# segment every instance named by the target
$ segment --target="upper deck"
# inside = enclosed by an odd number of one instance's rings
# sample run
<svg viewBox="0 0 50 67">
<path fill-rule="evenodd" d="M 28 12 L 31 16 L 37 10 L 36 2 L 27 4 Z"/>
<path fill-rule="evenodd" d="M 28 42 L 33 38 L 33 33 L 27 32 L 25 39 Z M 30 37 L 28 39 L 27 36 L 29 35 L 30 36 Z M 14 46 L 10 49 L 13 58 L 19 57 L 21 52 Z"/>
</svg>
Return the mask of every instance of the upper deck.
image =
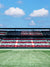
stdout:
<svg viewBox="0 0 50 67">
<path fill-rule="evenodd" d="M 0 36 L 50 36 L 50 28 L 0 28 Z"/>
</svg>

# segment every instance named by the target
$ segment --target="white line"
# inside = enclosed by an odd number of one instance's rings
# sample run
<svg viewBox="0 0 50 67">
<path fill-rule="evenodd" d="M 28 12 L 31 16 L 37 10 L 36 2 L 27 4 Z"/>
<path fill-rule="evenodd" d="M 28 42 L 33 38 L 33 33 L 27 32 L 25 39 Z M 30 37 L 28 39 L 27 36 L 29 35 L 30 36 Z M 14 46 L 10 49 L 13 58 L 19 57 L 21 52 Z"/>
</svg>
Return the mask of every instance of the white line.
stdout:
<svg viewBox="0 0 50 67">
<path fill-rule="evenodd" d="M 32 44 L 33 45 L 34 45 L 33 40 L 31 40 Z"/>
<path fill-rule="evenodd" d="M 15 45 L 19 44 L 17 43 L 18 41 L 17 39 Z"/>
</svg>

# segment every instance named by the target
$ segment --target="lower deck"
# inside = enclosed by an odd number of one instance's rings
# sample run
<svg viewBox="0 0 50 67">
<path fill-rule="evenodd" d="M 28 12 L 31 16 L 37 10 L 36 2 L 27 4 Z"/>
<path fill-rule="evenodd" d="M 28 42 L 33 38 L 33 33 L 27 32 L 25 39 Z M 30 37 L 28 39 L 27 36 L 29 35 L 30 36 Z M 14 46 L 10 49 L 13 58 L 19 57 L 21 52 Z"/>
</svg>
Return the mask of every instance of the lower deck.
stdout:
<svg viewBox="0 0 50 67">
<path fill-rule="evenodd" d="M 10 38 L 12 37 L 5 37 L 7 38 L 3 37 L 5 38 L 0 38 L 0 49 L 1 47 L 4 48 L 5 47 L 10 48 L 8 47 L 15 48 L 13 47 L 18 48 L 20 47 L 21 48 L 25 47 L 23 48 L 28 48 L 26 47 L 31 48 L 29 47 L 34 48 L 40 48 L 38 47 L 44 48 L 42 47 L 46 48 L 50 48 L 50 38 L 48 37 L 49 38 L 43 37 L 44 38 L 39 38 L 35 37 L 37 38 L 31 37 L 26 37 L 28 38 L 24 37 L 16 37 Z"/>
</svg>

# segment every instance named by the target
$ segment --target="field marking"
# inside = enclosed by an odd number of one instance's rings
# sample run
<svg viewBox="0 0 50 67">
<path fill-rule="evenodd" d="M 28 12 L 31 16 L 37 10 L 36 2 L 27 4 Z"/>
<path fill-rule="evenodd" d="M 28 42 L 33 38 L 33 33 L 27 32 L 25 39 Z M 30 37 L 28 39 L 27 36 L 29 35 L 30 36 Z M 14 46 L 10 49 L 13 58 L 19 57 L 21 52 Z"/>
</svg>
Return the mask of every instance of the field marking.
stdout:
<svg viewBox="0 0 50 67">
<path fill-rule="evenodd" d="M 18 49 L 0 49 L 1 50 L 15 50 L 15 51 L 19 50 L 23 51 L 24 50 L 42 50 L 46 51 L 46 50 L 50 51 L 50 49 L 26 49 L 22 48 L 24 49 L 20 49 L 16 48 Z"/>
</svg>

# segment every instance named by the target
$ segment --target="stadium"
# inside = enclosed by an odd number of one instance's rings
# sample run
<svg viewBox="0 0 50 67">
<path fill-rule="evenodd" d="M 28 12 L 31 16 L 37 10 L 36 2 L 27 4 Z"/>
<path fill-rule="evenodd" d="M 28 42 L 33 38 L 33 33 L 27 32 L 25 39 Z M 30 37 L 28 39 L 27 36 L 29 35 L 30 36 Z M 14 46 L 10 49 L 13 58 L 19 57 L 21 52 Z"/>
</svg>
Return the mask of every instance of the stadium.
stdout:
<svg viewBox="0 0 50 67">
<path fill-rule="evenodd" d="M 0 67 L 50 67 L 50 28 L 0 28 Z"/>
<path fill-rule="evenodd" d="M 4 29 L 0 29 L 0 48 L 50 48 L 50 29 L 43 28 L 45 29 L 41 28 L 2 28 Z"/>
<path fill-rule="evenodd" d="M 0 0 L 0 67 L 50 67 L 50 0 Z"/>
</svg>

